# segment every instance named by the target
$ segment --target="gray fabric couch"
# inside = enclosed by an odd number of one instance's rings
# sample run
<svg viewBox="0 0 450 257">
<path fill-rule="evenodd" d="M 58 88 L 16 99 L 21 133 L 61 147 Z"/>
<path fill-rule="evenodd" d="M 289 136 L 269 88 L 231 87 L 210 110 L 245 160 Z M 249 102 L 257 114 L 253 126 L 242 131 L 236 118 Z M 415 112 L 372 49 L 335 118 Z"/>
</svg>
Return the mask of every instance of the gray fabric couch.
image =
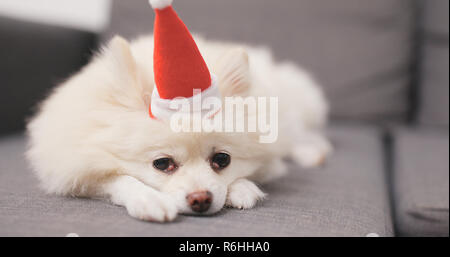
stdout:
<svg viewBox="0 0 450 257">
<path fill-rule="evenodd" d="M 69 233 L 76 233 L 81 236 L 365 236 L 369 235 L 390 236 L 449 236 L 449 148 L 448 125 L 449 107 L 448 0 L 368 0 L 276 1 L 248 0 L 239 2 L 215 0 L 192 0 L 187 1 L 175 1 L 175 7 L 192 31 L 201 33 L 209 38 L 239 41 L 272 47 L 277 60 L 293 60 L 312 72 L 323 86 L 331 105 L 332 120 L 328 132 L 336 150 L 323 168 L 312 170 L 304 170 L 289 162 L 290 172 L 287 176 L 262 188 L 269 193 L 269 198 L 252 210 L 225 209 L 212 217 L 181 216 L 172 224 L 158 224 L 142 222 L 129 217 L 124 208 L 111 205 L 103 201 L 46 195 L 40 190 L 23 157 L 26 141 L 21 130 L 9 131 L 0 138 L 0 236 L 64 236 Z M 114 1 L 110 28 L 100 36 L 100 41 L 107 41 L 114 33 L 130 38 L 152 31 L 153 15 L 146 1 L 145 0 Z M 13 86 L 27 92 L 28 82 L 20 80 Z M 67 62 L 76 62 L 76 57 L 67 55 Z M 2 113 L 13 106 L 2 106 Z M 9 64 L 0 60 L 1 67 Z M 0 83 L 5 83 L 0 75 Z"/>
</svg>

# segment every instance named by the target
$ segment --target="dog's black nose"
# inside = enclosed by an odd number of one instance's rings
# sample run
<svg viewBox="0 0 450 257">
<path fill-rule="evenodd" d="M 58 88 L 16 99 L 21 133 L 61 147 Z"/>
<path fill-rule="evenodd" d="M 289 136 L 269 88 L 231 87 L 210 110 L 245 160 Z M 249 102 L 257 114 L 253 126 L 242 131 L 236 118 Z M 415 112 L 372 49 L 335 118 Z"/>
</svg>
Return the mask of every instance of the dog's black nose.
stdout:
<svg viewBox="0 0 450 257">
<path fill-rule="evenodd" d="M 208 191 L 201 191 L 197 192 L 191 193 L 186 197 L 188 204 L 194 212 L 196 212 L 200 213 L 205 212 L 209 209 L 212 202 L 212 193 Z"/>
</svg>

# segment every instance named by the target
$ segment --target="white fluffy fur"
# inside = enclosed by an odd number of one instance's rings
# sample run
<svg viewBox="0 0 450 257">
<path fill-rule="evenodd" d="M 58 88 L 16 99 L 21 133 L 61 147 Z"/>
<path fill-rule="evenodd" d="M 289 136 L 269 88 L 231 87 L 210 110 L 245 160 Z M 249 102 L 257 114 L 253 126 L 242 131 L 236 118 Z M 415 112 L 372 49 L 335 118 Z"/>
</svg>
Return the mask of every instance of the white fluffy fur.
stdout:
<svg viewBox="0 0 450 257">
<path fill-rule="evenodd" d="M 149 118 L 148 109 L 154 84 L 152 63 L 153 37 L 147 36 L 130 43 L 116 36 L 91 63 L 56 89 L 42 104 L 40 110 L 28 125 L 29 147 L 27 154 L 33 169 L 47 192 L 56 194 L 108 198 L 115 204 L 125 206 L 131 216 L 141 219 L 156 221 L 169 221 L 174 219 L 178 213 L 191 213 L 185 199 L 187 194 L 199 190 L 209 190 L 213 195 L 213 204 L 207 213 L 217 212 L 226 205 L 238 208 L 252 208 L 264 195 L 252 180 L 261 184 L 285 173 L 285 167 L 281 157 L 291 156 L 301 164 L 308 166 L 319 165 L 332 148 L 321 133 L 326 122 L 327 106 L 320 89 L 309 75 L 292 63 L 275 63 L 269 51 L 263 48 L 197 39 L 197 43 L 211 71 L 217 75 L 222 95 L 279 96 L 279 137 L 277 142 L 272 144 L 260 144 L 256 133 L 197 133 L 191 134 L 171 132 L 167 124 Z M 214 172 L 206 161 L 214 149 L 228 151 L 232 159 L 230 166 L 219 173 Z M 164 155 L 171 155 L 180 165 L 179 169 L 171 176 L 152 168 L 152 161 Z M 171 1 L 151 1 L 157 3 Z"/>
<path fill-rule="evenodd" d="M 163 9 L 171 5 L 172 5 L 173 0 L 149 0 L 150 5 L 155 9 Z"/>
</svg>

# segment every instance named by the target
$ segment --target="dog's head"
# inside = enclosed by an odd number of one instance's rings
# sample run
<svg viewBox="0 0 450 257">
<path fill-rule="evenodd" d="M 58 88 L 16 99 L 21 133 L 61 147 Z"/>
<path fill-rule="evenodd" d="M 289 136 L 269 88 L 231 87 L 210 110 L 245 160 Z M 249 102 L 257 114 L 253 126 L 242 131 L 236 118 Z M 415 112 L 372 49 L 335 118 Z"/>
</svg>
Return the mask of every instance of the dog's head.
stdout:
<svg viewBox="0 0 450 257">
<path fill-rule="evenodd" d="M 253 138 L 238 134 L 230 135 L 223 133 L 173 133 L 165 127 L 161 127 L 149 136 L 143 131 L 136 132 L 135 139 L 147 142 L 138 152 L 123 151 L 120 162 L 126 174 L 132 175 L 147 184 L 173 197 L 176 201 L 180 213 L 195 213 L 208 214 L 217 212 L 224 206 L 229 185 L 238 178 L 250 176 L 257 169 L 264 165 L 267 160 L 266 153 Z"/>
<path fill-rule="evenodd" d="M 111 71 L 111 89 L 108 94 L 108 103 L 115 113 L 101 126 L 102 130 L 98 137 L 102 145 L 118 165 L 117 172 L 135 177 L 146 184 L 170 195 L 176 200 L 180 212 L 209 214 L 219 211 L 225 204 L 228 186 L 238 178 L 251 176 L 255 171 L 268 163 L 273 150 L 266 145 L 258 143 L 258 133 L 189 133 L 172 131 L 168 123 L 149 118 L 148 112 L 149 98 L 153 85 L 147 75 L 151 67 L 143 67 L 135 58 L 136 52 L 132 52 L 128 43 L 123 39 L 115 37 L 109 45 L 104 58 Z M 211 67 L 218 78 L 219 87 L 223 96 L 244 95 L 248 94 L 251 87 L 247 54 L 241 49 L 235 49 L 223 54 Z"/>
</svg>

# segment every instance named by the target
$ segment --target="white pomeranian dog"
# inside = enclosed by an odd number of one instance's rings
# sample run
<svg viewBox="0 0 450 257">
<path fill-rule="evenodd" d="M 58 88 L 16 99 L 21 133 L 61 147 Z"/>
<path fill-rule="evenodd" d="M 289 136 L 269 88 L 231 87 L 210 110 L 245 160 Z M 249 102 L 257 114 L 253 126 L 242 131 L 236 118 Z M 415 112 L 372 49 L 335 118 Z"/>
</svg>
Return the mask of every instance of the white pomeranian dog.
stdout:
<svg viewBox="0 0 450 257">
<path fill-rule="evenodd" d="M 254 183 L 264 183 L 285 173 L 286 167 L 283 158 L 290 157 L 304 167 L 313 167 L 322 163 L 331 150 L 330 144 L 322 133 L 327 119 L 327 105 L 321 90 L 309 75 L 294 64 L 286 63 L 275 63 L 268 49 L 237 44 L 211 41 L 196 37 L 196 43 L 210 71 L 216 75 L 221 96 L 278 96 L 278 139 L 272 143 L 260 143 L 256 133 L 228 133 L 210 132 L 192 133 L 174 132 L 168 123 L 149 118 L 149 107 L 154 86 L 153 60 L 153 36 L 142 37 L 130 43 L 117 35 L 86 67 L 56 88 L 50 96 L 42 103 L 38 112 L 28 125 L 29 145 L 27 156 L 44 189 L 49 193 L 86 197 L 105 198 L 117 205 L 124 206 L 132 217 L 144 220 L 161 222 L 174 220 L 179 213 L 190 214 L 214 214 L 225 206 L 243 209 L 251 208 L 266 195 Z"/>
</svg>

